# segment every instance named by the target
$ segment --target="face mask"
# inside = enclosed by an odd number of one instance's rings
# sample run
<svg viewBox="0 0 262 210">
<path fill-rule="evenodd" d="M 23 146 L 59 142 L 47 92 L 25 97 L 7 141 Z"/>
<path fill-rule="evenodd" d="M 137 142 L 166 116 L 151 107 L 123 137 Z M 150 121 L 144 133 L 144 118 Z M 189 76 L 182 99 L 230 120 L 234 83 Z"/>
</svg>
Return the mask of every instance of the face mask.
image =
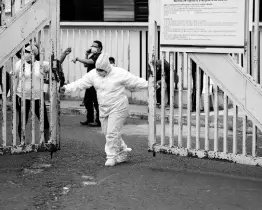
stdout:
<svg viewBox="0 0 262 210">
<path fill-rule="evenodd" d="M 102 77 L 105 77 L 108 73 L 109 72 L 103 71 L 98 71 L 97 69 L 97 74 Z"/>
<path fill-rule="evenodd" d="M 25 53 L 24 56 L 24 60 L 27 62 L 31 61 L 31 54 L 29 53 Z"/>
<path fill-rule="evenodd" d="M 97 53 L 97 48 L 93 47 L 91 47 L 91 52 L 93 53 Z"/>
</svg>

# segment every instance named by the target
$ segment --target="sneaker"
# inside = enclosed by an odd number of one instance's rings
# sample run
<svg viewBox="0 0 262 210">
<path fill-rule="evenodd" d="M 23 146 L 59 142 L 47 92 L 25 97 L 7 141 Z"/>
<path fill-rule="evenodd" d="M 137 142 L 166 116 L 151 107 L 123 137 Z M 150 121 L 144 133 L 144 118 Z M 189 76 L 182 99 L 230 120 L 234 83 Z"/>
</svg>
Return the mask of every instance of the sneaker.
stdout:
<svg viewBox="0 0 262 210">
<path fill-rule="evenodd" d="M 88 125 L 91 127 L 101 127 L 101 123 L 93 122 L 95 123 L 89 123 Z"/>
<path fill-rule="evenodd" d="M 113 158 L 109 158 L 111 159 L 107 159 L 106 163 L 105 161 L 105 166 L 110 166 L 108 167 L 112 166 L 115 166 L 116 164 L 116 160 Z"/>
<path fill-rule="evenodd" d="M 80 124 L 83 125 L 89 125 L 89 122 L 87 121 L 81 121 Z"/>
</svg>

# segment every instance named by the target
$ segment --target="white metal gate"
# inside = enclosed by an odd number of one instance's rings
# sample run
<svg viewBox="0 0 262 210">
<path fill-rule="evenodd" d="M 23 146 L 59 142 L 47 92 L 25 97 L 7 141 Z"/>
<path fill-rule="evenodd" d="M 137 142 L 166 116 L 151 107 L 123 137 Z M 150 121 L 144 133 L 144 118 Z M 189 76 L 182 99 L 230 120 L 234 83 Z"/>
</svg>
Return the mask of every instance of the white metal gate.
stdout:
<svg viewBox="0 0 262 210">
<path fill-rule="evenodd" d="M 6 18 L 7 9 L 5 0 L 0 0 L 1 12 L 0 37 L 0 58 L 2 95 L 1 106 L 1 127 L 0 154 L 14 154 L 25 153 L 33 151 L 46 151 L 47 145 L 53 144 L 60 150 L 60 110 L 59 81 L 58 71 L 60 67 L 59 60 L 59 51 L 60 47 L 59 43 L 60 19 L 60 1 L 38 0 L 24 1 L 11 1 L 11 18 Z M 49 72 L 50 100 L 48 119 L 44 119 L 44 74 Z M 29 64 L 30 78 L 26 84 L 26 80 L 25 54 L 28 49 L 31 51 L 31 63 Z M 47 56 L 45 56 L 44 33 L 44 27 L 49 27 L 49 46 L 51 53 Z M 37 59 L 33 52 L 34 46 L 37 46 L 39 53 L 40 72 L 38 76 L 36 72 Z M 19 138 L 17 127 L 20 109 L 16 108 L 21 106 L 21 133 Z M 26 121 L 26 111 L 29 107 L 28 101 L 30 101 L 30 112 L 31 120 Z M 26 100 L 26 86 L 30 84 L 30 99 Z M 37 98 L 34 97 L 35 92 L 40 92 L 40 103 L 36 103 Z M 40 76 L 40 89 L 37 90 L 36 77 Z M 18 84 L 21 84 L 21 95 L 17 98 Z M 44 127 L 46 120 L 49 120 L 49 132 Z M 15 67 L 19 65 L 17 62 L 21 62 L 21 72 Z M 36 112 L 39 112 L 40 118 L 37 122 Z M 19 58 L 18 52 L 20 52 L 21 58 Z M 10 90 L 8 87 L 8 82 L 10 85 Z M 35 109 L 39 105 L 39 110 Z M 47 142 L 47 137 L 49 140 L 49 144 Z M 19 2 L 19 5 L 15 4 Z"/>
<path fill-rule="evenodd" d="M 149 12 L 149 35 L 151 39 L 149 45 L 149 115 L 149 151 L 166 153 L 178 155 L 202 158 L 221 159 L 238 163 L 245 164 L 262 166 L 262 122 L 260 117 L 260 113 L 257 109 L 262 99 L 262 89 L 258 79 L 259 72 L 258 63 L 258 18 L 256 19 L 253 42 L 252 58 L 250 62 L 249 40 L 247 35 L 245 40 L 247 44 L 246 49 L 244 54 L 203 55 L 195 53 L 180 52 L 171 47 L 167 48 L 161 48 L 162 71 L 161 74 L 161 109 L 156 109 L 156 41 L 157 33 L 155 33 L 157 27 L 153 15 L 150 11 L 154 11 L 154 1 L 150 1 L 151 4 Z M 166 107 L 166 91 L 164 61 L 165 59 L 170 65 L 170 106 L 169 110 Z M 222 77 L 215 73 L 219 69 L 215 68 L 218 63 L 216 59 L 223 61 L 221 68 L 230 66 L 230 76 L 234 75 L 229 80 L 226 73 Z M 235 95 L 231 85 L 234 79 L 241 79 L 239 82 L 244 91 L 243 96 L 239 97 Z M 178 90 L 174 90 L 174 75 L 176 71 L 179 77 Z M 250 69 L 250 63 L 252 60 L 252 72 Z M 177 107 L 173 107 L 176 100 Z M 157 119 L 160 119 L 160 123 L 157 123 Z M 257 11 L 255 17 L 259 16 Z M 257 105 L 250 101 L 255 101 Z M 210 62 L 210 59 L 215 62 Z"/>
</svg>

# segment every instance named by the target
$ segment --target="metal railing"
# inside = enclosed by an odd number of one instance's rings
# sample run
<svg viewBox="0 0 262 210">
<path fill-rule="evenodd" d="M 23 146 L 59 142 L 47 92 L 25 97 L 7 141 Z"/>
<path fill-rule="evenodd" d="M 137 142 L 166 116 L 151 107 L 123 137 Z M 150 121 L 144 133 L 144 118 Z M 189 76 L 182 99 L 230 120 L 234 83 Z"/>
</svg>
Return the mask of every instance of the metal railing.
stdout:
<svg viewBox="0 0 262 210">
<path fill-rule="evenodd" d="M 23 47 L 11 55 L 1 68 L 1 87 L 2 91 L 1 110 L 0 114 L 1 118 L 0 125 L 1 123 L 0 154 L 15 154 L 45 150 L 47 141 L 45 136 L 49 137 L 50 142 L 60 147 L 59 111 L 59 96 L 57 83 L 53 76 L 48 79 L 51 87 L 50 91 L 51 99 L 50 111 L 48 116 L 50 123 L 50 132 L 47 133 L 44 126 L 46 120 L 44 116 L 45 107 L 44 92 L 44 75 L 48 69 L 50 75 L 54 75 L 54 70 L 57 70 L 58 49 L 59 41 L 56 37 L 59 35 L 59 30 L 57 30 L 57 24 L 59 13 L 55 8 L 59 8 L 59 0 L 50 4 L 50 16 L 49 20 L 51 29 L 48 34 L 50 43 L 44 43 L 45 36 L 44 27 L 35 29 L 26 29 L 31 35 L 24 40 L 20 45 Z M 22 10 L 26 7 L 30 8 L 34 3 L 38 1 L 46 5 L 50 1 L 40 0 L 29 1 L 30 5 L 26 4 L 23 0 L 19 6 L 20 13 L 25 13 L 29 10 Z M 1 27 L 8 30 L 8 25 L 5 18 L 5 0 L 1 1 Z M 11 18 L 17 18 L 14 7 L 15 1 L 11 1 Z M 31 51 L 31 61 L 27 62 L 25 54 L 27 50 Z M 37 60 L 33 50 L 36 45 L 39 53 L 39 60 Z M 17 132 L 19 121 L 19 115 L 21 120 L 21 131 Z M 53 49 L 45 56 L 45 48 Z M 18 27 L 16 33 L 23 33 Z M 39 118 L 39 124 L 36 120 L 36 112 Z M 7 100 L 8 91 L 10 95 L 10 100 Z M 27 123 L 28 116 L 31 116 L 31 120 Z M 35 93 L 39 93 L 40 97 L 35 97 Z M 3 35 L 8 39 L 8 32 Z M 29 93 L 31 98 L 26 97 Z M 18 87 L 21 88 L 18 94 Z M 39 100 L 39 104 L 35 102 Z M 4 52 L 7 54 L 10 52 Z M 9 85 L 9 79 L 11 82 Z M 1 50 L 6 50 L 2 48 Z"/>
<path fill-rule="evenodd" d="M 223 87 L 223 81 L 217 83 L 216 78 L 212 78 L 210 74 L 189 54 L 184 52 L 166 51 L 162 51 L 161 60 L 164 67 L 163 61 L 166 60 L 170 63 L 170 106 L 168 110 L 165 106 L 166 102 L 166 85 L 161 85 L 161 124 L 156 126 L 156 136 L 149 143 L 149 149 L 158 152 L 169 153 L 184 156 L 190 156 L 202 158 L 207 158 L 222 159 L 239 163 L 262 166 L 262 141 L 261 124 L 257 124 L 252 115 L 243 108 Z M 237 63 L 243 70 L 243 55 L 234 53 L 232 61 Z M 179 77 L 178 91 L 174 92 L 174 74 L 176 71 Z M 174 94 L 178 93 L 178 109 L 174 109 Z M 162 68 L 161 84 L 165 84 L 165 69 Z M 196 64 L 196 69 L 192 69 L 193 60 Z M 247 81 L 250 76 L 244 72 Z M 195 105 L 193 97 L 195 91 Z M 186 80 L 186 89 L 184 84 Z M 195 106 L 195 110 L 191 107 Z"/>
</svg>

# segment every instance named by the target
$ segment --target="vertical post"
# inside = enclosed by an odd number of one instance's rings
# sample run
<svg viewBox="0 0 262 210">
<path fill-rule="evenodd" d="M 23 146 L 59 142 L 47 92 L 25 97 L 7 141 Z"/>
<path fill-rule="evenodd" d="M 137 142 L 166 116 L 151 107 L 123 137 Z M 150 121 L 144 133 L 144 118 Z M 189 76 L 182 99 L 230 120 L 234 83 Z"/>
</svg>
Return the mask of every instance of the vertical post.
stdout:
<svg viewBox="0 0 262 210">
<path fill-rule="evenodd" d="M 40 33 L 40 46 L 39 50 L 40 56 L 40 71 L 41 75 L 40 82 L 40 93 L 41 97 L 40 104 L 40 143 L 41 145 L 44 141 L 44 107 L 44 75 L 43 66 L 44 52 L 45 54 L 44 47 L 44 30 L 42 29 Z"/>
<path fill-rule="evenodd" d="M 174 145 L 174 76 L 175 66 L 174 68 L 175 62 L 175 56 L 174 52 L 172 52 L 169 54 L 170 60 L 170 109 L 169 126 L 169 140 L 170 144 Z"/>
<path fill-rule="evenodd" d="M 200 76 L 200 71 L 202 71 L 197 64 L 196 71 L 196 150 L 199 150 L 200 148 L 200 79 L 201 81 Z"/>
<path fill-rule="evenodd" d="M 4 147 L 7 146 L 7 124 L 6 126 L 7 120 L 7 109 L 6 104 L 7 106 L 6 101 L 6 70 L 5 66 L 1 67 L 0 68 L 2 71 L 0 73 L 2 73 L 2 82 L 1 80 L 2 84 L 2 133 L 3 145 Z"/>
<path fill-rule="evenodd" d="M 178 71 L 178 75 L 180 79 L 179 84 L 179 108 L 178 125 L 178 147 L 182 147 L 183 131 L 183 118 L 182 112 L 183 114 L 183 78 L 184 80 L 183 73 L 183 69 L 184 71 L 183 64 L 184 66 L 183 60 L 185 53 L 182 53 L 178 52 Z M 173 88 L 172 91 L 174 91 Z"/>
<path fill-rule="evenodd" d="M 153 147 L 156 142 L 156 93 L 155 89 L 156 79 L 155 75 L 156 73 L 155 65 L 156 59 L 156 36 L 157 26 L 155 14 L 157 3 L 156 5 L 156 0 L 153 0 L 149 1 L 149 25 L 148 29 L 149 33 L 149 42 L 148 46 L 149 58 L 148 64 L 149 72 L 149 90 L 148 88 L 149 94 L 149 106 L 148 104 L 149 115 L 148 119 L 149 123 L 149 132 L 148 136 L 149 144 L 149 149 L 154 149 Z"/>
<path fill-rule="evenodd" d="M 35 101 L 34 84 L 35 67 L 34 65 L 35 59 L 34 60 L 35 56 L 33 51 L 34 43 L 34 38 L 32 38 L 31 41 L 31 60 L 32 58 L 30 67 L 31 69 L 31 114 L 32 130 L 32 144 L 35 144 Z"/>
<path fill-rule="evenodd" d="M 70 77 L 70 58 L 69 57 L 71 56 L 67 56 L 67 72 L 68 70 L 67 79 L 67 83 L 69 83 L 70 79 L 69 81 Z M 67 36 L 66 34 L 67 38 L 67 40 L 66 43 L 67 41 L 67 46 L 65 47 L 69 47 L 69 31 L 67 28 Z"/>
<path fill-rule="evenodd" d="M 218 115 L 219 117 L 218 108 L 218 86 L 216 85 L 214 85 L 214 151 L 217 152 L 218 150 Z"/>
<path fill-rule="evenodd" d="M 131 63 L 130 56 L 130 30 L 128 30 L 127 33 L 128 49 L 127 48 L 128 52 L 128 72 L 130 72 L 130 61 Z M 111 48 L 110 50 L 112 50 Z"/>
<path fill-rule="evenodd" d="M 210 107 L 209 98 L 210 80 L 209 76 L 206 73 L 205 76 L 205 104 L 204 108 L 205 112 L 205 150 L 208 151 L 209 149 L 209 117 L 210 113 L 209 111 Z"/>
<path fill-rule="evenodd" d="M 25 90 L 25 67 L 26 63 L 24 59 L 25 49 L 25 48 L 23 45 L 22 52 L 21 61 L 21 65 L 20 67 L 22 72 L 21 85 L 21 96 L 20 100 L 21 104 L 21 119 L 22 123 L 21 134 L 21 144 L 23 145 L 25 144 L 26 124 L 26 107 Z"/>
<path fill-rule="evenodd" d="M 110 45 L 109 44 L 110 47 L 110 55 L 112 55 L 112 30 L 109 31 L 109 35 Z"/>
<path fill-rule="evenodd" d="M 79 62 L 78 61 L 76 66 L 77 68 L 80 72 L 80 76 L 82 79 L 82 69 L 83 65 Z M 81 43 L 80 45 L 81 41 L 81 32 L 79 28 L 78 33 L 78 40 L 77 44 L 79 47 L 80 49 Z M 78 98 L 82 97 L 79 95 L 81 95 L 81 91 L 78 91 Z M 75 43 L 74 46 L 76 46 Z M 59 50 L 60 52 L 60 47 Z M 74 51 L 75 53 L 75 50 Z M 59 67 L 60 69 L 60 66 Z"/>
<path fill-rule="evenodd" d="M 125 68 L 124 63 L 124 59 L 125 61 L 124 57 L 125 53 L 124 52 L 124 30 L 121 30 L 121 42 L 122 48 L 121 49 L 122 53 L 121 58 L 121 62 L 122 68 Z"/>
<path fill-rule="evenodd" d="M 60 46 L 59 42 L 60 34 L 59 36 L 60 30 L 60 0 L 56 0 L 58 1 L 50 1 L 50 6 L 51 22 L 50 26 L 51 38 L 51 54 L 53 59 L 51 59 L 51 67 L 52 67 L 54 71 L 58 71 L 59 66 L 57 61 L 59 58 L 59 52 L 60 54 L 59 46 Z M 60 139 L 56 139 L 60 135 L 59 128 L 59 121 L 60 123 L 59 116 L 59 100 L 60 100 L 58 92 L 57 87 L 58 86 L 57 81 L 53 80 L 51 84 L 51 102 L 50 106 L 51 110 L 51 140 L 54 144 L 58 144 L 58 140 L 60 143 Z"/>
<path fill-rule="evenodd" d="M 11 16 L 13 17 L 15 14 L 15 0 L 11 0 Z"/>
<path fill-rule="evenodd" d="M 103 30 L 103 41 L 102 42 L 104 46 L 104 51 L 107 52 L 107 48 L 106 35 L 106 30 Z"/>
<path fill-rule="evenodd" d="M 234 102 L 233 109 L 233 154 L 236 155 L 237 153 L 237 128 L 238 112 L 238 107 Z"/>
<path fill-rule="evenodd" d="M 17 135 L 17 122 L 16 103 L 16 95 L 17 81 L 16 70 L 15 68 L 14 57 L 11 58 L 12 68 L 12 87 L 13 91 L 12 98 L 12 133 L 13 145 L 14 147 L 17 143 L 16 139 Z"/>
<path fill-rule="evenodd" d="M 247 137 L 246 131 L 247 129 L 247 117 L 245 114 L 243 117 L 243 133 L 242 148 L 242 153 L 243 155 L 247 155 L 246 143 Z"/>
<path fill-rule="evenodd" d="M 188 80 L 187 97 L 187 149 L 191 149 L 192 142 L 191 139 L 191 103 L 192 99 L 191 98 L 191 93 L 192 77 L 192 61 L 190 57 L 188 57 L 188 78 L 187 76 Z"/>
<path fill-rule="evenodd" d="M 253 65 L 254 72 L 253 76 L 257 84 L 259 81 L 259 68 L 260 64 L 259 59 L 259 12 L 260 0 L 255 0 L 255 6 L 254 4 L 255 14 L 254 31 L 254 40 L 253 57 Z"/>
<path fill-rule="evenodd" d="M 115 58 L 116 62 L 115 60 L 116 63 L 116 66 L 119 66 L 120 61 L 119 63 L 118 52 L 118 30 L 115 30 L 115 34 L 116 32 L 115 36 L 116 46 L 115 44 L 116 54 Z"/>
<path fill-rule="evenodd" d="M 223 124 L 224 129 L 223 134 L 224 134 L 223 138 L 224 136 L 223 143 L 223 152 L 226 153 L 228 152 L 228 97 L 224 91 L 224 117 L 223 119 L 224 123 L 223 121 L 224 126 Z"/>
<path fill-rule="evenodd" d="M 251 23 L 250 25 L 250 20 L 252 24 L 252 16 L 250 18 L 250 9 L 252 9 L 251 15 L 253 11 L 252 4 L 253 6 L 253 0 L 246 0 L 245 3 L 245 9 L 246 7 L 245 14 L 245 45 L 243 59 L 243 68 L 245 73 L 250 74 L 250 27 L 252 31 L 252 25 Z M 247 117 L 245 114 L 243 117 L 243 130 L 242 149 L 242 153 L 243 155 L 247 155 L 247 151 L 246 144 L 247 136 L 246 132 L 247 128 Z M 245 85 L 246 87 L 246 82 L 248 81 L 245 81 Z"/>
<path fill-rule="evenodd" d="M 255 157 L 257 156 L 257 127 L 253 122 L 253 127 L 252 131 L 253 129 L 252 136 L 252 156 Z"/>
<path fill-rule="evenodd" d="M 80 65 L 78 61 L 75 65 L 73 65 L 74 78 L 73 79 L 75 82 L 76 78 L 76 66 L 79 65 Z M 72 38 L 72 42 L 73 46 L 76 46 L 75 41 L 75 29 L 73 29 Z M 74 48 L 72 50 L 73 52 L 72 53 L 74 58 L 77 56 L 75 55 L 76 49 Z"/>
<path fill-rule="evenodd" d="M 164 65 L 166 57 L 166 52 L 162 52 L 161 59 L 161 145 L 164 145 L 165 143 L 165 101 L 166 103 L 165 96 L 166 87 L 165 80 L 165 69 Z M 170 142 L 170 147 L 174 145 L 171 145 L 172 142 Z"/>
</svg>

